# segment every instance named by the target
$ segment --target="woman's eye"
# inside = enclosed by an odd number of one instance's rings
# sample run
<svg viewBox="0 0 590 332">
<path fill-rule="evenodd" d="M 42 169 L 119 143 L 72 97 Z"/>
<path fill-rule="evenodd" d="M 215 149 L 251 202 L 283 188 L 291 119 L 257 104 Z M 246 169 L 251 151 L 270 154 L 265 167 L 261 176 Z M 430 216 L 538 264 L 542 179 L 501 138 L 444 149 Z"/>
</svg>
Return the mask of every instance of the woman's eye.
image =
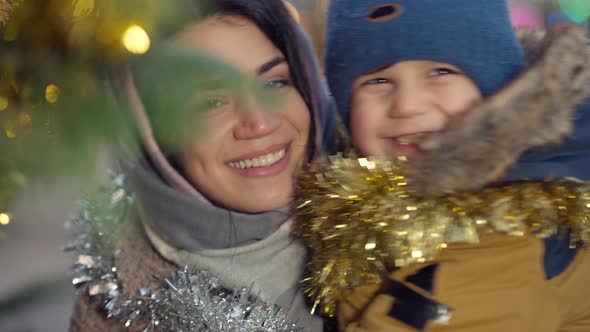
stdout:
<svg viewBox="0 0 590 332">
<path fill-rule="evenodd" d="M 456 74 L 457 72 L 457 71 L 447 68 L 437 68 L 435 69 L 434 69 L 430 72 L 430 76 L 432 77 L 445 76 L 443 75 Z"/>
<path fill-rule="evenodd" d="M 229 103 L 229 99 L 228 98 L 212 96 L 203 96 L 197 100 L 195 106 L 196 104 L 197 109 L 201 111 L 211 111 L 219 109 L 225 106 Z"/>
<path fill-rule="evenodd" d="M 207 109 L 214 109 L 219 108 L 227 104 L 227 101 L 223 99 L 214 98 L 210 98 L 206 100 L 205 105 Z"/>
<path fill-rule="evenodd" d="M 373 78 L 375 79 L 371 79 L 364 82 L 363 85 L 371 85 L 382 84 L 386 84 L 390 82 L 388 79 L 382 78 Z"/>
<path fill-rule="evenodd" d="M 265 83 L 264 87 L 267 89 L 273 90 L 274 89 L 280 89 L 287 86 L 291 85 L 291 84 L 290 80 L 284 79 L 280 79 L 282 80 L 275 80 Z"/>
</svg>

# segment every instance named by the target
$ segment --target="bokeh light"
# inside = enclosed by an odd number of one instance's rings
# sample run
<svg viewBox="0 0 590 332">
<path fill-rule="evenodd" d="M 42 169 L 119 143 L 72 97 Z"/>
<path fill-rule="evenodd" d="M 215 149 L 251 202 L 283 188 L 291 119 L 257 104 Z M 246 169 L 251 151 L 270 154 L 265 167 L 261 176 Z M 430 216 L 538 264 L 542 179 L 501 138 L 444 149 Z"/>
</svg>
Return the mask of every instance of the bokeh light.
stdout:
<svg viewBox="0 0 590 332">
<path fill-rule="evenodd" d="M 20 112 L 18 116 L 18 122 L 20 126 L 24 126 L 24 127 L 28 126 L 32 124 L 32 115 L 28 112 Z"/>
<path fill-rule="evenodd" d="M 9 214 L 5 213 L 0 213 L 0 225 L 8 225 L 10 223 L 11 219 Z"/>
<path fill-rule="evenodd" d="M 60 91 L 59 87 L 53 84 L 51 84 L 46 87 L 45 95 L 45 99 L 50 103 L 56 103 L 59 99 L 59 95 Z"/>
<path fill-rule="evenodd" d="M 545 27 L 545 19 L 543 14 L 539 8 L 532 4 L 527 2 L 517 2 L 509 4 L 510 15 L 513 26 L 518 29 L 524 28 L 533 29 L 539 29 Z"/>
<path fill-rule="evenodd" d="M 590 1 L 586 0 L 559 0 L 559 4 L 561 8 L 571 20 L 577 23 L 582 23 L 590 18 Z"/>
<path fill-rule="evenodd" d="M 0 96 L 0 112 L 5 110 L 8 107 L 9 103 L 8 99 L 4 97 Z"/>
<path fill-rule="evenodd" d="M 124 46 L 130 53 L 137 54 L 144 54 L 149 50 L 150 46 L 150 39 L 146 31 L 141 27 L 137 25 L 133 25 L 127 29 L 123 35 L 122 41 Z"/>
<path fill-rule="evenodd" d="M 6 136 L 10 139 L 15 139 L 17 135 L 16 132 L 16 130 L 12 128 L 8 128 L 10 129 L 6 129 L 5 132 Z"/>
</svg>

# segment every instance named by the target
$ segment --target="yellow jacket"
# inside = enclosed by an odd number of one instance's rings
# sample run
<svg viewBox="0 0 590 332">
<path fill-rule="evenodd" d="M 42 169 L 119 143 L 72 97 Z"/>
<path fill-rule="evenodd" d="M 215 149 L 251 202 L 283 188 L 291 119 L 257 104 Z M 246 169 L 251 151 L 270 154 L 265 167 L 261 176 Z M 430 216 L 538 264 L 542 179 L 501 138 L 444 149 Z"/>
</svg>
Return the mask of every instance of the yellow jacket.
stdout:
<svg viewBox="0 0 590 332">
<path fill-rule="evenodd" d="M 545 246 L 544 241 L 534 237 L 513 237 L 497 234 L 489 234 L 482 237 L 480 244 L 463 244 L 449 245 L 433 263 L 419 264 L 396 270 L 383 285 L 362 286 L 345 292 L 338 306 L 337 314 L 340 330 L 349 332 L 372 331 L 395 332 L 420 330 L 410 324 L 413 322 L 425 323 L 423 331 L 435 332 L 518 332 L 522 331 L 541 332 L 590 332 L 590 252 L 586 250 L 580 251 L 562 273 L 548 280 L 543 264 Z M 429 304 L 424 301 L 414 301 L 404 302 L 409 296 L 396 297 L 391 282 L 410 288 L 420 296 L 448 307 L 452 310 L 451 314 L 442 313 L 427 321 Z M 565 248 L 563 258 L 567 260 L 571 249 Z M 401 316 L 406 310 L 413 311 L 409 318 Z"/>
</svg>

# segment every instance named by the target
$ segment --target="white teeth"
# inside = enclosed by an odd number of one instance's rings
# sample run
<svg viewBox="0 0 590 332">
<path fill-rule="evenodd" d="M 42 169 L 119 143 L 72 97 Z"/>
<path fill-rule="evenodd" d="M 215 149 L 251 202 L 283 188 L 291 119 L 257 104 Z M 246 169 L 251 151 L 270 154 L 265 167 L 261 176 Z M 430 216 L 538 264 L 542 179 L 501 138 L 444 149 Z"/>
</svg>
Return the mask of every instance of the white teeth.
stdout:
<svg viewBox="0 0 590 332">
<path fill-rule="evenodd" d="M 256 167 L 265 167 L 273 165 L 285 157 L 285 147 L 277 152 L 271 153 L 265 155 L 250 159 L 233 162 L 230 162 L 229 165 L 231 167 L 241 169 Z"/>
<path fill-rule="evenodd" d="M 420 142 L 423 137 L 423 135 L 414 135 L 412 136 L 395 138 L 396 142 L 400 144 L 401 145 L 407 145 L 416 144 Z"/>
</svg>

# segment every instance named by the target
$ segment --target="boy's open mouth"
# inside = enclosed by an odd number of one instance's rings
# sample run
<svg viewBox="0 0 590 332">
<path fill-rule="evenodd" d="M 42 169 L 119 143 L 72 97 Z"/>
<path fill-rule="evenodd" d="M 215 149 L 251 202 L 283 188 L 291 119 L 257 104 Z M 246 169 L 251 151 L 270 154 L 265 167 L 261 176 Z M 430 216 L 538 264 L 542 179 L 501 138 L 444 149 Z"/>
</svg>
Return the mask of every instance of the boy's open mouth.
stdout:
<svg viewBox="0 0 590 332">
<path fill-rule="evenodd" d="M 397 143 L 401 145 L 417 145 L 426 137 L 433 132 L 421 132 L 419 133 L 407 134 L 395 137 L 392 139 Z"/>
</svg>

